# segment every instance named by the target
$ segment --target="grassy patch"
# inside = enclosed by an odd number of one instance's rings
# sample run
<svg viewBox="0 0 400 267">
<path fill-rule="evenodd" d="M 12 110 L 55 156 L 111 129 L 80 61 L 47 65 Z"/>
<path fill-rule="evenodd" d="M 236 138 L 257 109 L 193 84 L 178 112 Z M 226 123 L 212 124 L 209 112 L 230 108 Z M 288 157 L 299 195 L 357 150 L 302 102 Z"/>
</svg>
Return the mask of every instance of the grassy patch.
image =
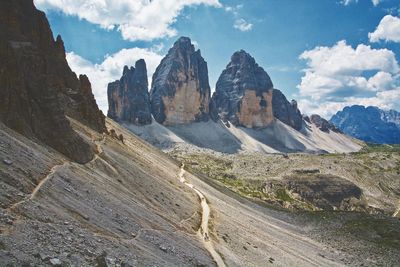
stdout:
<svg viewBox="0 0 400 267">
<path fill-rule="evenodd" d="M 341 230 L 345 232 L 353 235 L 357 238 L 371 242 L 376 244 L 380 246 L 387 247 L 395 248 L 400 250 L 400 232 L 399 221 L 395 219 L 388 220 L 387 218 L 379 218 L 361 217 L 356 219 L 347 221 L 344 225 Z"/>
<path fill-rule="evenodd" d="M 287 192 L 286 190 L 282 188 L 283 189 L 279 189 L 276 191 L 276 195 L 278 199 L 289 202 L 293 202 L 294 200 Z"/>
<path fill-rule="evenodd" d="M 392 153 L 400 153 L 400 144 L 387 145 L 387 144 L 382 145 L 380 144 L 373 144 L 367 143 L 367 145 L 362 148 L 359 152 L 355 152 L 351 154 L 361 154 L 377 152 Z"/>
</svg>

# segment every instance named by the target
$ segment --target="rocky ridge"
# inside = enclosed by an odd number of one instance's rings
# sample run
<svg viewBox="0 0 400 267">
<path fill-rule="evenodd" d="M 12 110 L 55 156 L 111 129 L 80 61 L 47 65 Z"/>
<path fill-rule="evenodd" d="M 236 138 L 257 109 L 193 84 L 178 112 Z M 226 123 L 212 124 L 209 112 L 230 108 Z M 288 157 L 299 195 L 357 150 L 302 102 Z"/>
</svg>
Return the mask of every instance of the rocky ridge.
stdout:
<svg viewBox="0 0 400 267">
<path fill-rule="evenodd" d="M 99 132 L 106 131 L 104 115 L 98 108 L 91 90 L 91 86 L 86 76 L 77 77 L 71 70 L 66 61 L 64 45 L 60 35 L 54 40 L 49 24 L 44 13 L 36 9 L 32 0 L 18 0 L 14 1 L 1 1 L 0 6 L 0 119 L 9 127 L 33 139 L 39 140 L 59 151 L 68 157 L 78 162 L 83 163 L 92 159 L 94 154 L 90 146 L 72 130 L 65 115 L 72 117 L 88 125 L 93 129 Z"/>
<path fill-rule="evenodd" d="M 306 120 L 308 120 L 315 125 L 322 131 L 328 133 L 332 130 L 332 131 L 336 132 L 340 132 L 340 131 L 335 125 L 320 116 L 321 115 L 314 114 L 312 115 Z"/>
<path fill-rule="evenodd" d="M 145 61 L 142 59 L 135 63 L 135 67 L 128 68 L 127 66 L 124 67 L 123 74 L 120 80 L 113 82 L 108 85 L 108 98 L 109 106 L 108 117 L 109 117 L 117 121 L 124 121 L 136 124 L 137 125 L 143 125 L 150 124 L 152 121 L 151 115 L 150 98 L 148 88 L 147 70 Z"/>
<path fill-rule="evenodd" d="M 232 55 L 230 62 L 222 73 L 217 82 L 216 89 L 212 99 L 222 120 L 231 122 L 237 126 L 243 126 L 249 128 L 263 128 L 270 125 L 276 118 L 299 131 L 303 124 L 302 117 L 295 101 L 289 102 L 280 90 L 275 89 L 269 76 L 265 70 L 257 64 L 254 58 L 244 50 L 240 50 Z"/>
<path fill-rule="evenodd" d="M 366 107 L 358 105 L 355 105 L 350 107 L 346 107 L 341 111 L 337 112 L 331 119 L 330 122 L 337 126 L 342 132 L 351 136 L 367 142 L 373 143 L 400 144 L 400 125 L 399 121 L 400 116 L 398 112 L 394 111 L 385 111 L 375 107 Z"/>
</svg>

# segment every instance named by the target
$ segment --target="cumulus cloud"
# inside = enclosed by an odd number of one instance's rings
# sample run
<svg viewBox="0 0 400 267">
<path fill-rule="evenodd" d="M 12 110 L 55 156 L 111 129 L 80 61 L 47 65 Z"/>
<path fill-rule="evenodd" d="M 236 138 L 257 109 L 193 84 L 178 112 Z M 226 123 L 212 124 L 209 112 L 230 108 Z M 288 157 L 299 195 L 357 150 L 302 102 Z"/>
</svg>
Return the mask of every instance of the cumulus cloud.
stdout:
<svg viewBox="0 0 400 267">
<path fill-rule="evenodd" d="M 236 19 L 233 27 L 241 31 L 249 31 L 253 28 L 253 24 L 246 21 L 247 20 L 241 19 L 237 19 L 237 21 Z"/>
<path fill-rule="evenodd" d="M 352 97 L 344 98 L 343 101 L 334 101 L 316 102 L 309 99 L 301 99 L 298 101 L 298 105 L 301 111 L 305 114 L 318 114 L 322 116 L 327 119 L 329 119 L 338 111 L 343 109 L 344 107 L 353 105 L 376 106 L 382 109 L 387 110 L 391 109 L 400 110 L 400 88 L 396 88 L 386 91 L 378 92 L 375 96 L 371 97 Z"/>
<path fill-rule="evenodd" d="M 73 15 L 98 25 L 106 29 L 116 29 L 120 31 L 124 39 L 129 40 L 151 40 L 159 38 L 176 36 L 177 32 L 172 26 L 180 13 L 185 7 L 202 4 L 215 7 L 222 7 L 218 0 L 118 0 L 35 0 L 35 4 L 40 8 L 45 10 L 52 9 L 59 10 L 68 15 Z"/>
<path fill-rule="evenodd" d="M 302 96 L 307 96 L 317 100 L 324 98 L 344 97 L 354 95 L 387 90 L 392 87 L 399 73 L 400 68 L 393 52 L 386 49 L 374 49 L 367 45 L 361 44 L 354 49 L 344 41 L 340 41 L 332 47 L 318 47 L 304 52 L 300 55 L 300 59 L 306 60 L 308 68 L 305 70 L 305 74 L 302 78 L 301 83 L 298 87 Z"/>
<path fill-rule="evenodd" d="M 240 10 L 245 6 L 242 4 L 238 4 L 240 5 L 232 6 L 225 6 L 224 8 L 226 12 L 232 13 L 235 19 L 234 22 L 233 27 L 236 29 L 244 32 L 252 30 L 254 25 L 246 20 L 247 19 L 241 18 Z"/>
<path fill-rule="evenodd" d="M 368 34 L 369 38 L 371 42 L 377 42 L 381 40 L 387 41 L 400 42 L 400 18 L 390 15 L 385 15 L 387 16 L 383 17 L 379 24 L 374 32 Z"/>
<path fill-rule="evenodd" d="M 367 45 L 361 44 L 354 48 L 349 45 L 344 41 L 340 41 L 331 47 L 326 47 L 322 46 L 303 52 L 299 57 L 307 62 L 307 67 L 299 85 L 300 95 L 299 106 L 304 113 L 308 114 L 317 113 L 329 118 L 334 113 L 346 106 L 356 104 L 377 106 L 384 109 L 395 108 L 400 109 L 400 87 L 398 87 L 400 80 L 400 67 L 393 52 L 387 49 L 374 49 Z"/>
<path fill-rule="evenodd" d="M 97 102 L 101 110 L 106 114 L 108 109 L 107 88 L 108 83 L 112 82 L 118 79 L 122 76 L 122 72 L 125 65 L 130 66 L 134 66 L 135 62 L 140 59 L 145 59 L 146 62 L 149 80 L 150 80 L 156 68 L 159 64 L 162 58 L 161 55 L 150 49 L 131 48 L 129 49 L 123 49 L 114 54 L 106 56 L 103 62 L 99 64 L 95 64 L 78 55 L 73 52 L 67 53 L 67 60 L 72 70 L 78 74 L 86 74 L 89 78 L 92 84 L 92 88 Z"/>
</svg>

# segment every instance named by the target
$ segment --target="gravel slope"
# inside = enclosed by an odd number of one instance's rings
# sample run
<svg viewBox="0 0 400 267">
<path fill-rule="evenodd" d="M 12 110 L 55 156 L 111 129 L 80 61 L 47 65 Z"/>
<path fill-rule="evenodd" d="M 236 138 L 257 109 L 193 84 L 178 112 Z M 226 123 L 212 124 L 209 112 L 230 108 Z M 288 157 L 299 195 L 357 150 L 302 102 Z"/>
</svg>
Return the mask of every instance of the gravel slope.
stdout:
<svg viewBox="0 0 400 267">
<path fill-rule="evenodd" d="M 154 121 L 151 125 L 142 126 L 138 126 L 131 124 L 124 124 L 124 126 L 145 140 L 162 149 L 170 149 L 177 146 L 187 145 L 187 147 L 198 147 L 213 150 L 219 152 L 232 154 L 245 151 L 250 152 L 277 153 L 297 152 L 316 153 L 328 152 L 331 153 L 346 153 L 360 150 L 361 146 L 351 138 L 341 134 L 331 131 L 328 133 L 322 131 L 312 124 L 305 123 L 301 131 L 297 131 L 278 120 L 266 128 L 260 129 L 251 129 L 229 125 L 229 127 L 220 121 L 216 123 L 212 121 L 204 122 L 192 123 L 188 125 L 176 126 L 164 126 Z"/>
<path fill-rule="evenodd" d="M 12 165 L 1 163 L 0 256 L 0 266 L 11 264 L 18 266 L 46 266 L 57 260 L 68 266 L 92 266 L 105 261 L 127 266 L 214 266 L 214 261 L 199 239 L 196 233 L 201 223 L 201 207 L 196 192 L 179 182 L 179 163 L 134 135 L 113 121 L 107 120 L 107 127 L 124 136 L 124 143 L 109 136 L 104 137 L 72 120 L 73 127 L 96 148 L 98 154 L 91 162 L 85 165 L 70 163 L 54 170 L 54 167 L 68 160 L 53 150 L 32 142 L 1 125 L 0 130 L 1 159 L 9 159 Z M 217 187 L 212 186 L 195 176 L 185 173 L 186 182 L 194 185 L 205 197 L 211 210 L 209 221 L 210 238 L 227 266 L 338 266 L 344 264 L 345 253 L 311 238 L 303 224 L 299 223 L 292 214 L 263 207 Z M 28 198 L 45 177 L 48 177 L 33 198 L 12 209 L 8 209 L 15 203 Z"/>
</svg>

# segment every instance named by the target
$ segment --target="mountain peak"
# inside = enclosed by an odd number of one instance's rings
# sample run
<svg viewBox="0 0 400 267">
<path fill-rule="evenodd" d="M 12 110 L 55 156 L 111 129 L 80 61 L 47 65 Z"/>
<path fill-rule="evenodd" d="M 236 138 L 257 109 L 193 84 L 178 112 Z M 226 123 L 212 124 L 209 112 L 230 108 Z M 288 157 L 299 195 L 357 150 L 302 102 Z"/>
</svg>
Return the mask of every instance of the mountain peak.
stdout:
<svg viewBox="0 0 400 267">
<path fill-rule="evenodd" d="M 188 37 L 181 36 L 177 41 L 176 41 L 171 49 L 177 49 L 191 52 L 192 54 L 195 50 L 195 48 L 191 41 L 192 40 Z"/>
<path fill-rule="evenodd" d="M 184 124 L 196 121 L 203 121 L 209 119 L 210 91 L 211 91 L 208 78 L 208 70 L 207 63 L 201 55 L 200 50 L 195 51 L 194 44 L 193 46 L 189 37 L 180 37 L 161 62 L 153 76 L 152 88 L 150 93 L 151 97 L 152 112 L 157 122 L 169 125 Z"/>
<path fill-rule="evenodd" d="M 117 121 L 125 121 L 140 125 L 150 124 L 152 122 L 150 108 L 150 101 L 148 89 L 148 84 L 146 64 L 144 60 L 142 59 L 135 62 L 135 68 L 126 66 L 125 65 L 121 79 L 111 83 L 109 83 L 107 91 L 109 105 L 108 116 L 109 117 Z"/>
<path fill-rule="evenodd" d="M 346 134 L 367 142 L 376 143 L 396 144 L 400 142 L 400 113 L 393 111 L 385 111 L 373 106 L 366 107 L 359 105 L 354 105 L 350 107 L 345 107 L 342 111 L 338 111 L 331 119 L 330 121 Z"/>
</svg>

